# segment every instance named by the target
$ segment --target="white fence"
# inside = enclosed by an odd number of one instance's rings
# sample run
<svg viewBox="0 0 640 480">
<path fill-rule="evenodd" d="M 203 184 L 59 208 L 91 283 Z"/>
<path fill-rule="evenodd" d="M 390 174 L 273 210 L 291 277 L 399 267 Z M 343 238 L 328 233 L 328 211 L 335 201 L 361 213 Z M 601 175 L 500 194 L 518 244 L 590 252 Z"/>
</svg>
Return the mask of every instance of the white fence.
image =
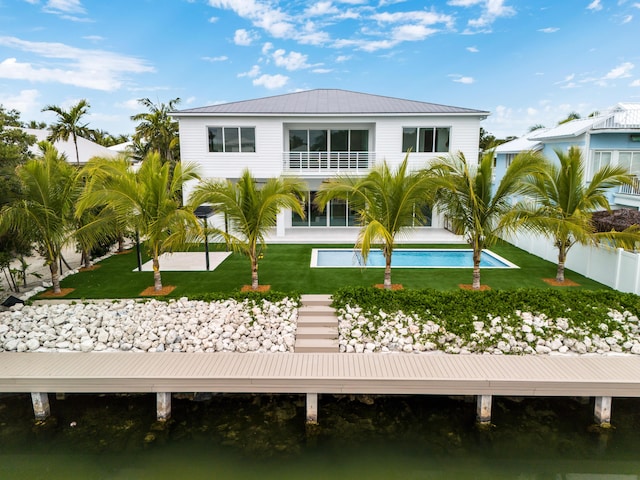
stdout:
<svg viewBox="0 0 640 480">
<path fill-rule="evenodd" d="M 585 246 L 576 244 L 569 251 L 565 265 L 566 268 L 620 291 L 640 294 L 640 253 L 632 253 L 620 248 Z M 514 245 L 528 252 L 551 262 L 557 264 L 558 251 L 553 245 L 552 240 L 544 237 L 523 232 L 510 237 L 506 240 Z"/>
</svg>

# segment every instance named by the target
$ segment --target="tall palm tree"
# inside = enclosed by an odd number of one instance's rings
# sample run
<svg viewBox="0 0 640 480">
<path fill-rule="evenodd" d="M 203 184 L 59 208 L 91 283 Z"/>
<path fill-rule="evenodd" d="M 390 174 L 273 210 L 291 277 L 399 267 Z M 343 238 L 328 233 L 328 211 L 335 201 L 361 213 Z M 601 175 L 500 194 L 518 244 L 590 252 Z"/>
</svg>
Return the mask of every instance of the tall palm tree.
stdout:
<svg viewBox="0 0 640 480">
<path fill-rule="evenodd" d="M 87 114 L 90 106 L 86 99 L 82 99 L 67 111 L 56 105 L 47 105 L 41 110 L 54 112 L 57 116 L 57 121 L 51 125 L 51 133 L 48 140 L 54 142 L 60 139 L 67 141 L 71 136 L 75 148 L 77 165 L 80 165 L 77 137 L 88 137 L 91 131 L 86 124 L 80 123 L 83 116 Z"/>
<path fill-rule="evenodd" d="M 543 171 L 526 179 L 529 187 L 530 200 L 520 201 L 511 214 L 515 218 L 519 218 L 532 230 L 551 238 L 558 249 L 558 257 L 556 281 L 564 283 L 566 257 L 571 247 L 577 243 L 586 244 L 596 244 L 601 240 L 607 240 L 623 246 L 632 246 L 640 239 L 635 228 L 621 232 L 596 233 L 591 217 L 594 210 L 610 208 L 606 191 L 621 184 L 631 184 L 632 180 L 628 172 L 622 167 L 606 166 L 595 172 L 590 182 L 586 185 L 584 167 L 580 149 L 572 146 L 566 153 L 556 149 L 559 164 L 545 161 Z"/>
<path fill-rule="evenodd" d="M 426 171 L 409 172 L 408 153 L 395 171 L 385 162 L 372 169 L 366 177 L 343 176 L 328 180 L 321 185 L 316 196 L 316 203 L 320 209 L 324 209 L 327 203 L 333 199 L 348 200 L 350 207 L 357 212 L 358 220 L 361 226 L 356 245 L 360 249 L 365 262 L 372 246 L 380 243 L 385 258 L 384 289 L 391 289 L 391 264 L 396 236 L 416 225 L 424 224 L 426 220 L 423 207 L 428 205 L 433 196 L 434 185 Z"/>
<path fill-rule="evenodd" d="M 133 140 L 145 146 L 145 154 L 151 151 L 158 151 L 161 157 L 171 162 L 179 160 L 179 149 L 178 122 L 171 118 L 169 114 L 181 100 L 177 98 L 170 100 L 167 104 L 163 103 L 155 104 L 148 98 L 143 98 L 138 100 L 139 103 L 148 109 L 148 112 L 136 114 L 130 118 L 134 121 L 140 122 L 136 127 Z"/>
<path fill-rule="evenodd" d="M 296 178 L 269 178 L 261 186 L 246 168 L 236 183 L 229 180 L 210 180 L 198 185 L 190 197 L 190 203 L 194 206 L 207 203 L 213 206 L 214 210 L 224 214 L 229 226 L 228 232 L 213 228 L 208 229 L 214 234 L 221 236 L 234 250 L 248 257 L 251 265 L 251 290 L 259 290 L 258 261 L 265 247 L 265 234 L 276 225 L 278 212 L 284 209 L 291 209 L 304 218 L 302 203 L 306 186 Z"/>
<path fill-rule="evenodd" d="M 519 219 L 506 216 L 512 207 L 512 198 L 526 192 L 526 185 L 523 181 L 527 176 L 535 172 L 540 168 L 541 160 L 534 154 L 528 152 L 517 155 L 508 168 L 499 184 L 494 188 L 492 184 L 494 151 L 490 151 L 484 154 L 477 165 L 469 164 L 461 152 L 447 157 L 441 157 L 432 164 L 429 169 L 437 185 L 436 206 L 449 217 L 456 233 L 463 235 L 473 250 L 473 278 L 472 289 L 480 290 L 480 267 L 482 250 L 494 244 L 502 234 L 512 231 L 520 225 Z"/>
<path fill-rule="evenodd" d="M 98 175 L 88 175 L 91 180 L 78 206 L 78 212 L 104 205 L 108 206 L 103 217 L 103 221 L 112 223 L 111 212 L 115 212 L 118 219 L 123 220 L 145 240 L 145 245 L 152 260 L 154 276 L 154 291 L 162 291 L 162 284 L 159 258 L 161 254 L 180 248 L 190 242 L 192 236 L 199 235 L 200 225 L 192 209 L 188 206 L 182 206 L 180 201 L 182 189 L 185 182 L 199 179 L 199 175 L 193 166 L 178 163 L 174 166 L 162 160 L 157 151 L 146 156 L 137 172 L 129 169 L 126 161 L 98 160 L 91 164 L 88 172 L 102 172 Z M 102 229 L 96 228 L 97 233 Z"/>
<path fill-rule="evenodd" d="M 31 239 L 49 267 L 54 293 L 60 293 L 60 284 L 58 264 L 62 247 L 72 239 L 74 228 L 73 215 L 75 202 L 78 197 L 78 173 L 50 143 L 44 150 L 42 157 L 29 160 L 24 164 L 17 167 L 16 174 L 22 187 L 15 201 L 2 207 L 0 211 L 0 231 L 11 231 Z"/>
</svg>

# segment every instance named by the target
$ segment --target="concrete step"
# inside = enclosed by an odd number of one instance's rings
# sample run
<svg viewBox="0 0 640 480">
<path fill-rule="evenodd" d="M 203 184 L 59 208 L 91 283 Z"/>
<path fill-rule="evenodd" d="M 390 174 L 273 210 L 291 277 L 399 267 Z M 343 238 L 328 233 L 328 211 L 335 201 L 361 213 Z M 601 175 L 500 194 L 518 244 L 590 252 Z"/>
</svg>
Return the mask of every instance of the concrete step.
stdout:
<svg viewBox="0 0 640 480">
<path fill-rule="evenodd" d="M 331 316 L 331 315 L 335 316 L 335 310 L 329 306 L 323 305 L 312 305 L 310 306 L 303 306 L 299 308 L 298 313 L 299 316 Z"/>
<path fill-rule="evenodd" d="M 319 327 L 302 327 L 298 326 L 296 334 L 296 340 L 303 339 L 338 339 L 338 330 L 335 326 L 333 327 L 317 326 Z"/>
<path fill-rule="evenodd" d="M 299 315 L 297 322 L 298 330 L 302 327 L 332 327 L 337 328 L 338 324 L 338 320 L 336 316 L 332 315 L 319 316 L 317 315 L 308 317 Z"/>
<path fill-rule="evenodd" d="M 339 345 L 337 339 L 297 339 L 295 346 L 295 353 L 339 353 Z"/>
<path fill-rule="evenodd" d="M 301 294 L 301 304 L 304 306 L 320 306 L 324 305 L 327 306 L 331 304 L 332 300 L 331 295 L 321 294 Z"/>
</svg>

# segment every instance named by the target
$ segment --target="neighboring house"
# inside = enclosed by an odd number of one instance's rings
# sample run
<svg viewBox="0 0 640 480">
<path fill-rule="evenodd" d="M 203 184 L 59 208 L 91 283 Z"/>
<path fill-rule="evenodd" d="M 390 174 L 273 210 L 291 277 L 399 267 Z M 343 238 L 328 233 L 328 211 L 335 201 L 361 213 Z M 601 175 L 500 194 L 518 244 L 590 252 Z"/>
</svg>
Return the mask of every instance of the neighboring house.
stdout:
<svg viewBox="0 0 640 480">
<path fill-rule="evenodd" d="M 285 211 L 278 217 L 277 236 L 285 236 L 288 229 L 312 227 L 329 229 L 354 226 L 354 220 L 347 203 L 334 200 L 322 214 L 313 205 L 314 195 L 322 181 L 337 175 L 366 175 L 373 166 L 385 160 L 393 167 L 402 161 L 407 150 L 411 148 L 410 161 L 411 168 L 418 169 L 426 166 L 428 161 L 438 156 L 461 151 L 468 158 L 478 157 L 480 123 L 490 112 L 333 89 L 319 89 L 270 97 L 178 111 L 170 114 L 179 120 L 181 161 L 198 165 L 204 177 L 237 179 L 245 167 L 258 179 L 291 175 L 303 179 L 308 185 L 307 215 L 305 219 Z M 442 226 L 442 219 L 434 218 L 432 226 Z"/>
<path fill-rule="evenodd" d="M 636 178 L 633 186 L 624 186 L 611 192 L 609 200 L 613 208 L 629 207 L 638 209 L 640 205 L 640 169 L 640 103 L 620 103 L 603 115 L 570 121 L 552 128 L 536 130 L 523 137 L 501 145 L 496 148 L 496 181 L 499 181 L 513 156 L 521 151 L 530 150 L 539 151 L 550 160 L 556 159 L 555 149 L 566 152 L 570 146 L 577 146 L 581 149 L 585 165 L 585 178 L 588 183 L 595 172 L 604 165 L 624 165 Z"/>
<path fill-rule="evenodd" d="M 92 157 L 116 158 L 119 154 L 103 146 L 81 137 L 77 137 L 79 159 L 81 165 L 86 164 Z M 58 152 L 65 155 L 68 162 L 75 165 L 77 163 L 75 146 L 71 136 L 67 141 L 59 140 L 53 143 Z M 51 132 L 44 129 L 31 129 L 25 128 L 21 130 L 36 137 L 37 141 L 31 148 L 31 152 L 37 155 L 40 153 L 37 143 L 47 140 Z"/>
</svg>

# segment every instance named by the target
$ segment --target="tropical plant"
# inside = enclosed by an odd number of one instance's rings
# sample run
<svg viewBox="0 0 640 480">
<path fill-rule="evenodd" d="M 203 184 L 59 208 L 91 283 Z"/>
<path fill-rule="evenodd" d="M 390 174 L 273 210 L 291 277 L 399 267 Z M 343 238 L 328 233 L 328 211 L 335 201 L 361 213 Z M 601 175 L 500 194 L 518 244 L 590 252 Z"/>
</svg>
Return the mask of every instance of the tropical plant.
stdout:
<svg viewBox="0 0 640 480">
<path fill-rule="evenodd" d="M 57 121 L 51 125 L 51 133 L 48 138 L 49 141 L 54 142 L 61 139 L 66 141 L 71 137 L 74 144 L 76 155 L 76 161 L 79 166 L 80 162 L 77 137 L 89 137 L 91 131 L 86 124 L 80 124 L 81 120 L 88 112 L 90 106 L 86 99 L 82 99 L 67 111 L 56 105 L 47 105 L 41 110 L 54 112 L 57 116 Z"/>
<path fill-rule="evenodd" d="M 558 251 L 558 259 L 556 281 L 565 282 L 565 265 L 567 254 L 575 243 L 588 244 L 596 244 L 603 239 L 622 246 L 632 247 L 640 239 L 637 229 L 632 228 L 621 232 L 597 232 L 592 222 L 592 213 L 599 209 L 609 209 L 607 190 L 623 184 L 631 184 L 632 178 L 624 168 L 617 166 L 605 166 L 595 172 L 590 182 L 586 184 L 584 166 L 580 149 L 574 146 L 565 153 L 556 149 L 558 164 L 546 160 L 541 171 L 526 179 L 530 198 L 519 202 L 510 215 L 514 218 L 520 218 L 528 228 L 552 239 Z"/>
<path fill-rule="evenodd" d="M 527 152 L 517 155 L 507 169 L 503 178 L 497 186 L 493 187 L 493 150 L 484 154 L 477 165 L 469 164 L 462 153 L 439 158 L 428 168 L 437 184 L 436 205 L 450 220 L 455 233 L 463 235 L 473 251 L 473 276 L 472 289 L 477 290 L 481 289 L 480 276 L 480 267 L 482 250 L 494 244 L 504 234 L 515 230 L 520 224 L 520 220 L 505 215 L 512 209 L 512 198 L 526 192 L 526 185 L 523 181 L 527 176 L 537 171 L 540 167 L 541 161 L 537 155 Z"/>
<path fill-rule="evenodd" d="M 60 293 L 60 284 L 58 266 L 62 247 L 72 239 L 74 230 L 73 214 L 75 201 L 78 195 L 78 173 L 52 145 L 48 144 L 44 148 L 44 152 L 41 158 L 30 159 L 24 164 L 17 167 L 16 172 L 21 188 L 13 202 L 2 207 L 0 211 L 0 232 L 10 232 L 32 241 L 39 253 L 45 259 L 45 264 L 49 266 L 54 293 Z"/>
<path fill-rule="evenodd" d="M 92 229 L 98 236 L 105 233 L 101 223 L 113 225 L 115 215 L 117 222 L 124 222 L 142 237 L 153 265 L 155 291 L 162 290 L 159 256 L 183 247 L 192 241 L 200 232 L 200 225 L 192 209 L 187 206 L 182 206 L 180 201 L 182 189 L 185 182 L 200 179 L 195 167 L 178 163 L 174 166 L 162 161 L 157 151 L 147 155 L 137 171 L 130 170 L 127 160 L 94 159 L 87 167 L 86 171 L 89 183 L 78 205 L 78 216 L 88 209 L 104 206 L 103 213 L 86 230 Z"/>
<path fill-rule="evenodd" d="M 356 245 L 360 249 L 365 263 L 372 246 L 380 243 L 385 260 L 384 280 L 383 285 L 385 289 L 391 289 L 391 261 L 397 235 L 415 226 L 425 224 L 427 220 L 424 211 L 432 199 L 435 189 L 429 175 L 424 171 L 410 171 L 408 165 L 409 152 L 396 170 L 392 170 L 386 162 L 374 167 L 365 177 L 341 176 L 323 182 L 320 187 L 316 196 L 316 204 L 321 210 L 333 199 L 347 200 L 351 209 L 357 213 L 358 222 L 361 226 Z"/>
<path fill-rule="evenodd" d="M 305 185 L 297 179 L 289 177 L 267 179 L 261 186 L 246 168 L 235 183 L 230 180 L 209 180 L 197 186 L 190 197 L 190 202 L 194 207 L 206 203 L 211 205 L 215 211 L 224 214 L 229 227 L 227 231 L 215 227 L 209 229 L 210 233 L 220 236 L 232 247 L 233 251 L 241 253 L 249 258 L 251 267 L 251 290 L 259 290 L 258 269 L 258 262 L 266 248 L 265 237 L 269 230 L 276 226 L 278 213 L 283 209 L 291 209 L 304 218 L 304 211 L 301 204 L 304 198 Z"/>
<path fill-rule="evenodd" d="M 161 158 L 173 162 L 179 160 L 179 147 L 178 122 L 172 119 L 168 114 L 176 108 L 176 104 L 180 103 L 180 98 L 176 98 L 169 101 L 168 104 L 163 103 L 155 104 L 148 98 L 142 98 L 137 101 L 150 111 L 137 114 L 131 117 L 131 120 L 138 122 L 133 139 L 137 143 L 143 145 L 145 150 L 143 154 L 153 151 L 159 152 Z"/>
</svg>

